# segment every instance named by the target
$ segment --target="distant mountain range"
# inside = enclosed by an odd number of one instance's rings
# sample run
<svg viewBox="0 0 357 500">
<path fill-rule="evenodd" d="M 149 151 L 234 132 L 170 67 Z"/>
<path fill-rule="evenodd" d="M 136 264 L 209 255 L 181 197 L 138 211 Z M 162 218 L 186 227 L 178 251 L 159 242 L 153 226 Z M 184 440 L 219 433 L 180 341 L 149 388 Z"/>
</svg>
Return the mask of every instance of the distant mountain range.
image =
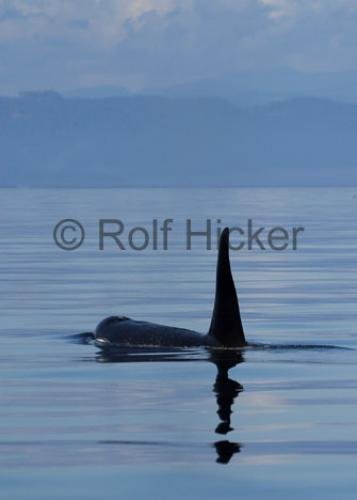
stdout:
<svg viewBox="0 0 357 500">
<path fill-rule="evenodd" d="M 0 97 L 0 186 L 71 186 L 75 187 L 134 186 L 318 186 L 357 185 L 357 105 L 313 98 L 300 98 L 241 108 L 228 100 L 212 97 L 178 97 L 128 96 L 105 98 L 63 97 L 55 92 L 27 92 L 18 97 Z"/>
<path fill-rule="evenodd" d="M 300 97 L 309 96 L 340 101 L 357 103 L 357 71 L 333 72 L 317 72 L 311 73 L 297 71 L 287 68 L 269 68 L 265 70 L 261 68 L 256 70 L 249 70 L 225 74 L 210 78 L 196 79 L 169 86 L 153 86 L 142 89 L 139 93 L 147 95 L 158 95 L 166 97 L 186 97 L 190 98 L 215 97 L 225 99 L 240 107 L 268 104 L 273 101 L 286 100 Z M 64 97 L 89 97 L 96 98 L 134 95 L 136 93 L 122 86 L 108 85 L 102 85 L 66 91 Z"/>
</svg>

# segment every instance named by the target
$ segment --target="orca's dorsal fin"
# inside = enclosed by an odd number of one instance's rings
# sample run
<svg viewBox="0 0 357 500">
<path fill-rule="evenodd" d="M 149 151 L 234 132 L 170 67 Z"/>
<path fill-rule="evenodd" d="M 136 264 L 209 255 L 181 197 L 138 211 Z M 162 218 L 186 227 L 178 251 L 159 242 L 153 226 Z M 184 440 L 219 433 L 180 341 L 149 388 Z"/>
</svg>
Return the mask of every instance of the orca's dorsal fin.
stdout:
<svg viewBox="0 0 357 500">
<path fill-rule="evenodd" d="M 246 345 L 244 332 L 241 319 L 238 300 L 234 283 L 231 271 L 229 256 L 229 229 L 225 228 L 220 237 L 216 277 L 216 287 L 214 307 L 210 328 L 208 334 L 216 339 L 221 345 L 229 347 L 237 347 Z"/>
</svg>

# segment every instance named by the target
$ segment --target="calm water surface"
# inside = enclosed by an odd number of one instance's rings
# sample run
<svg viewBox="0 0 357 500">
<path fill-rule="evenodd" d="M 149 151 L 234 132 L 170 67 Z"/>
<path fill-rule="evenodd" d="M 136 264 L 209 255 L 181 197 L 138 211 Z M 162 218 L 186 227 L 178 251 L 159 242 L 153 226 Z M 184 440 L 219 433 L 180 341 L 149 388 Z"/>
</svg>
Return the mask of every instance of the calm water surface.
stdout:
<svg viewBox="0 0 357 500">
<path fill-rule="evenodd" d="M 357 259 L 357 189 L 108 190 L 17 190 L 0 190 L 1 292 L 0 413 L 0 479 L 1 499 L 179 498 L 207 499 L 240 497 L 348 499 L 356 497 L 357 479 Z M 120 314 L 207 332 L 213 302 L 216 250 L 206 251 L 203 240 L 197 239 L 191 252 L 185 249 L 184 222 L 190 217 L 198 230 L 203 230 L 207 218 L 245 227 L 250 217 L 257 226 L 306 226 L 297 251 L 246 250 L 231 252 L 233 272 L 238 286 L 244 324 L 249 340 L 273 345 L 247 349 L 242 353 L 210 353 L 203 349 L 177 351 L 145 349 L 119 352 L 114 358 L 103 355 L 91 344 L 81 343 L 76 334 L 92 330 L 100 319 L 109 314 Z M 120 251 L 111 240 L 102 252 L 98 248 L 98 223 L 99 218 L 121 218 L 129 229 L 138 224 L 150 229 L 152 219 L 174 218 L 168 250 Z M 60 250 L 53 242 L 52 232 L 56 222 L 67 217 L 78 219 L 86 229 L 86 238 L 81 248 L 72 252 Z"/>
</svg>

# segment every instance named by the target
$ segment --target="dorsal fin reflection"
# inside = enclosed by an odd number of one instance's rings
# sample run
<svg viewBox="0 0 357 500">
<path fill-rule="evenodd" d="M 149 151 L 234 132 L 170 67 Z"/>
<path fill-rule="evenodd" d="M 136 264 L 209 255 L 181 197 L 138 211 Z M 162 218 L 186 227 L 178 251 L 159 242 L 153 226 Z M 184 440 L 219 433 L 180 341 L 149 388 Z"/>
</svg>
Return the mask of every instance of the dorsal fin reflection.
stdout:
<svg viewBox="0 0 357 500">
<path fill-rule="evenodd" d="M 211 352 L 210 361 L 216 365 L 217 369 L 217 373 L 215 382 L 213 386 L 213 391 L 216 395 L 216 399 L 218 408 L 217 413 L 220 421 L 214 431 L 218 434 L 225 435 L 234 430 L 231 426 L 231 417 L 235 400 L 244 389 L 242 385 L 229 377 L 229 370 L 238 364 L 244 362 L 243 352 L 239 351 L 232 351 L 216 350 Z M 241 444 L 236 442 L 232 442 L 228 440 L 223 440 L 213 443 L 217 453 L 216 463 L 228 464 L 233 455 L 241 451 Z"/>
<path fill-rule="evenodd" d="M 174 362 L 209 361 L 216 365 L 217 371 L 216 377 L 212 389 L 216 398 L 219 421 L 215 429 L 215 433 L 222 435 L 227 434 L 234 429 L 231 425 L 231 417 L 235 400 L 244 389 L 242 385 L 229 377 L 229 370 L 244 361 L 244 357 L 242 351 L 217 349 L 207 350 L 207 356 L 202 357 L 202 350 L 173 349 L 169 351 L 167 349 L 149 348 L 144 349 L 122 348 L 117 350 L 99 351 L 96 357 L 96 361 L 102 363 L 159 362 Z M 228 464 L 233 455 L 241 451 L 241 444 L 237 442 L 233 442 L 226 440 L 220 440 L 213 443 L 213 446 L 217 454 L 216 463 Z"/>
</svg>

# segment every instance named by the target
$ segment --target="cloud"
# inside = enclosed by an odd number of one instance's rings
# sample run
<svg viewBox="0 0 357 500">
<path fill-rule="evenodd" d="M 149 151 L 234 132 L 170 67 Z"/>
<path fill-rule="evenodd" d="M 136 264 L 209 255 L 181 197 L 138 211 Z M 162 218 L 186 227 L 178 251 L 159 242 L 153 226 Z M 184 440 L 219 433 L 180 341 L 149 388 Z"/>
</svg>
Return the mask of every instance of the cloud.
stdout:
<svg viewBox="0 0 357 500">
<path fill-rule="evenodd" d="M 273 19 L 278 19 L 286 17 L 292 17 L 296 12 L 297 2 L 293 0 L 286 1 L 288 0 L 261 0 L 262 5 L 269 7 L 269 17 Z"/>
<path fill-rule="evenodd" d="M 266 6 L 269 10 L 269 18 L 277 20 L 281 20 L 285 18 L 300 18 L 305 16 L 332 15 L 339 12 L 343 12 L 346 14 L 349 12 L 357 12 L 357 4 L 355 0 L 259 0 L 262 5 Z"/>
<path fill-rule="evenodd" d="M 355 54 L 357 13 L 357 2 L 353 0 L 0 0 L 0 89 L 40 86 L 70 87 L 100 83 L 128 85 L 134 87 L 171 84 L 196 78 L 215 77 L 249 68 L 287 67 L 310 71 L 325 70 L 357 69 Z"/>
<path fill-rule="evenodd" d="M 115 43 L 125 37 L 125 26 L 127 22 L 140 25 L 140 18 L 147 13 L 153 13 L 159 16 L 163 16 L 172 10 L 176 4 L 175 0 L 31 0 L 0 0 L 0 40 L 42 38 L 59 36 L 64 37 L 76 37 L 89 43 L 94 40 L 98 42 Z"/>
<path fill-rule="evenodd" d="M 128 23 L 134 28 L 139 29 L 144 26 L 149 14 L 160 18 L 164 24 L 170 14 L 175 13 L 183 17 L 185 22 L 193 27 L 195 22 L 213 22 L 212 16 L 217 15 L 218 20 L 226 15 L 234 17 L 244 16 L 243 20 L 249 24 L 252 16 L 261 17 L 266 21 L 273 20 L 282 22 L 288 18 L 302 18 L 308 16 L 323 16 L 344 13 L 357 13 L 357 2 L 352 0 L 166 0 L 0 0 L 0 38 L 5 39 L 26 39 L 30 37 L 67 36 L 71 31 L 79 36 L 87 35 L 87 42 L 95 40 L 115 43 L 125 38 Z M 224 31 L 224 26 L 219 27 Z"/>
</svg>

